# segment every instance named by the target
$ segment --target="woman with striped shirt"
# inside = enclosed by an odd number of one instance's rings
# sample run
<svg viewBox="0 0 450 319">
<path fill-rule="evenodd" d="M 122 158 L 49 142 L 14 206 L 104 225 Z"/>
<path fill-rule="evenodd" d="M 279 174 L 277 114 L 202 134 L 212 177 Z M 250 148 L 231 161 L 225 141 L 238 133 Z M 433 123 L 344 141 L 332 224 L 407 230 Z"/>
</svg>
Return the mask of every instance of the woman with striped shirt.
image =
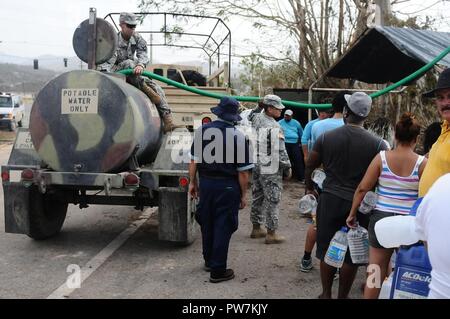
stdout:
<svg viewBox="0 0 450 319">
<path fill-rule="evenodd" d="M 388 273 L 388 268 L 393 249 L 387 249 L 380 245 L 376 237 L 374 229 L 375 223 L 383 218 L 395 215 L 408 215 L 411 208 L 418 197 L 418 190 L 419 180 L 426 164 L 426 158 L 420 156 L 414 152 L 420 130 L 420 124 L 408 113 L 404 113 L 395 128 L 395 148 L 390 151 L 382 151 L 373 159 L 355 193 L 351 210 L 347 222 L 348 227 L 355 227 L 357 210 L 366 193 L 376 188 L 378 198 L 376 206 L 370 217 L 369 228 L 369 265 L 379 265 L 380 285 Z M 364 292 L 364 299 L 377 299 L 381 287 L 374 287 L 366 285 Z M 375 272 L 368 272 L 368 277 Z"/>
</svg>

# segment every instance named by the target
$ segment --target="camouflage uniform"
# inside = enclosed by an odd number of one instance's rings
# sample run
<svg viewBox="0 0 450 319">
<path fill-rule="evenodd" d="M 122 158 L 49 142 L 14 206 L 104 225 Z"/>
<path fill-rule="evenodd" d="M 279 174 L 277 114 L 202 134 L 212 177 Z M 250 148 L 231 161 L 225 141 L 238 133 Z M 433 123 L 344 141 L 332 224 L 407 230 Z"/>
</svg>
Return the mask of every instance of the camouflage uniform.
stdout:
<svg viewBox="0 0 450 319">
<path fill-rule="evenodd" d="M 252 197 L 253 198 L 250 219 L 253 225 L 262 225 L 265 217 L 267 230 L 276 230 L 278 226 L 279 205 L 281 198 L 283 172 L 291 167 L 288 155 L 285 148 L 284 140 L 284 136 L 280 127 L 276 120 L 262 113 L 252 113 L 249 117 L 258 135 L 257 144 L 257 159 L 253 174 Z"/>
<path fill-rule="evenodd" d="M 147 53 L 147 44 L 143 37 L 138 33 L 134 32 L 128 42 L 122 36 L 121 32 L 118 32 L 118 47 L 112 58 L 98 67 L 99 70 L 110 72 L 114 72 L 126 69 L 133 69 L 139 65 L 145 68 L 149 62 L 149 59 Z M 163 91 L 159 85 L 154 81 L 146 77 L 133 75 L 127 77 L 127 81 L 134 86 L 142 90 L 142 83 L 144 82 L 152 88 L 161 98 L 161 102 L 156 106 L 161 116 L 172 113 L 169 107 Z"/>
</svg>

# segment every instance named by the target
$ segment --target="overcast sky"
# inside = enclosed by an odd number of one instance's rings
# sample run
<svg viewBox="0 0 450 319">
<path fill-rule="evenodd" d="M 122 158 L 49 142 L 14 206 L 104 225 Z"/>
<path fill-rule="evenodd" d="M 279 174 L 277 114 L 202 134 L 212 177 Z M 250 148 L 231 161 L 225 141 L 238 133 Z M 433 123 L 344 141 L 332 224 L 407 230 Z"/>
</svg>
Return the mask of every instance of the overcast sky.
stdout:
<svg viewBox="0 0 450 319">
<path fill-rule="evenodd" d="M 97 16 L 103 18 L 107 13 L 126 11 L 137 11 L 137 0 L 11 0 L 0 0 L 0 54 L 7 54 L 31 58 L 46 54 L 62 56 L 75 56 L 72 46 L 72 36 L 76 27 L 89 16 L 89 8 L 94 6 L 97 10 Z M 420 10 L 417 15 L 431 14 L 436 16 L 440 14 L 447 14 L 445 22 L 439 28 L 450 32 L 450 2 L 430 0 L 413 0 L 415 4 L 399 5 L 393 9 L 400 9 L 406 13 L 413 13 Z M 246 47 L 242 42 L 243 31 L 242 23 L 232 21 L 227 23 L 232 31 L 233 43 L 237 49 Z M 399 17 L 406 18 L 405 14 Z"/>
</svg>

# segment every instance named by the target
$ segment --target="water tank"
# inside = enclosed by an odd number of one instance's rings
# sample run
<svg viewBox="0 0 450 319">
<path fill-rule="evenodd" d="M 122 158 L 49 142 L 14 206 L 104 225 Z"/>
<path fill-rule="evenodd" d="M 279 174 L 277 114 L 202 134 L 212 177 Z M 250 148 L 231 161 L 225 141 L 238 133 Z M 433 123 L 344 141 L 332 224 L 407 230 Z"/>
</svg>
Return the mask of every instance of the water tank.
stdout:
<svg viewBox="0 0 450 319">
<path fill-rule="evenodd" d="M 32 106 L 29 129 L 34 146 L 41 159 L 55 171 L 104 172 L 113 172 L 121 169 L 125 169 L 131 156 L 135 154 L 140 165 L 152 162 L 155 158 L 161 142 L 162 133 L 161 128 L 161 121 L 155 105 L 142 92 L 126 82 L 124 77 L 110 75 L 92 70 L 79 70 L 65 73 L 50 81 L 39 93 Z"/>
</svg>

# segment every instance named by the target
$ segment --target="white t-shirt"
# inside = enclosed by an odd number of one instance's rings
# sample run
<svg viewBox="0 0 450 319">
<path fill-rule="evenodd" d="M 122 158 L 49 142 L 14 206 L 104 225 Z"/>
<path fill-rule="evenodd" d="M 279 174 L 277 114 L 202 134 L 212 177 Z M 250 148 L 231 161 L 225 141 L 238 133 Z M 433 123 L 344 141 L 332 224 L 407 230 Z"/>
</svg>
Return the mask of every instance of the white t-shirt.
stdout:
<svg viewBox="0 0 450 319">
<path fill-rule="evenodd" d="M 450 299 L 450 251 L 449 247 L 450 235 L 450 172 L 437 180 L 430 189 L 424 198 L 417 211 L 416 218 L 416 230 L 420 239 L 427 242 L 427 248 L 430 261 L 432 268 L 429 298 L 434 299 Z"/>
</svg>

